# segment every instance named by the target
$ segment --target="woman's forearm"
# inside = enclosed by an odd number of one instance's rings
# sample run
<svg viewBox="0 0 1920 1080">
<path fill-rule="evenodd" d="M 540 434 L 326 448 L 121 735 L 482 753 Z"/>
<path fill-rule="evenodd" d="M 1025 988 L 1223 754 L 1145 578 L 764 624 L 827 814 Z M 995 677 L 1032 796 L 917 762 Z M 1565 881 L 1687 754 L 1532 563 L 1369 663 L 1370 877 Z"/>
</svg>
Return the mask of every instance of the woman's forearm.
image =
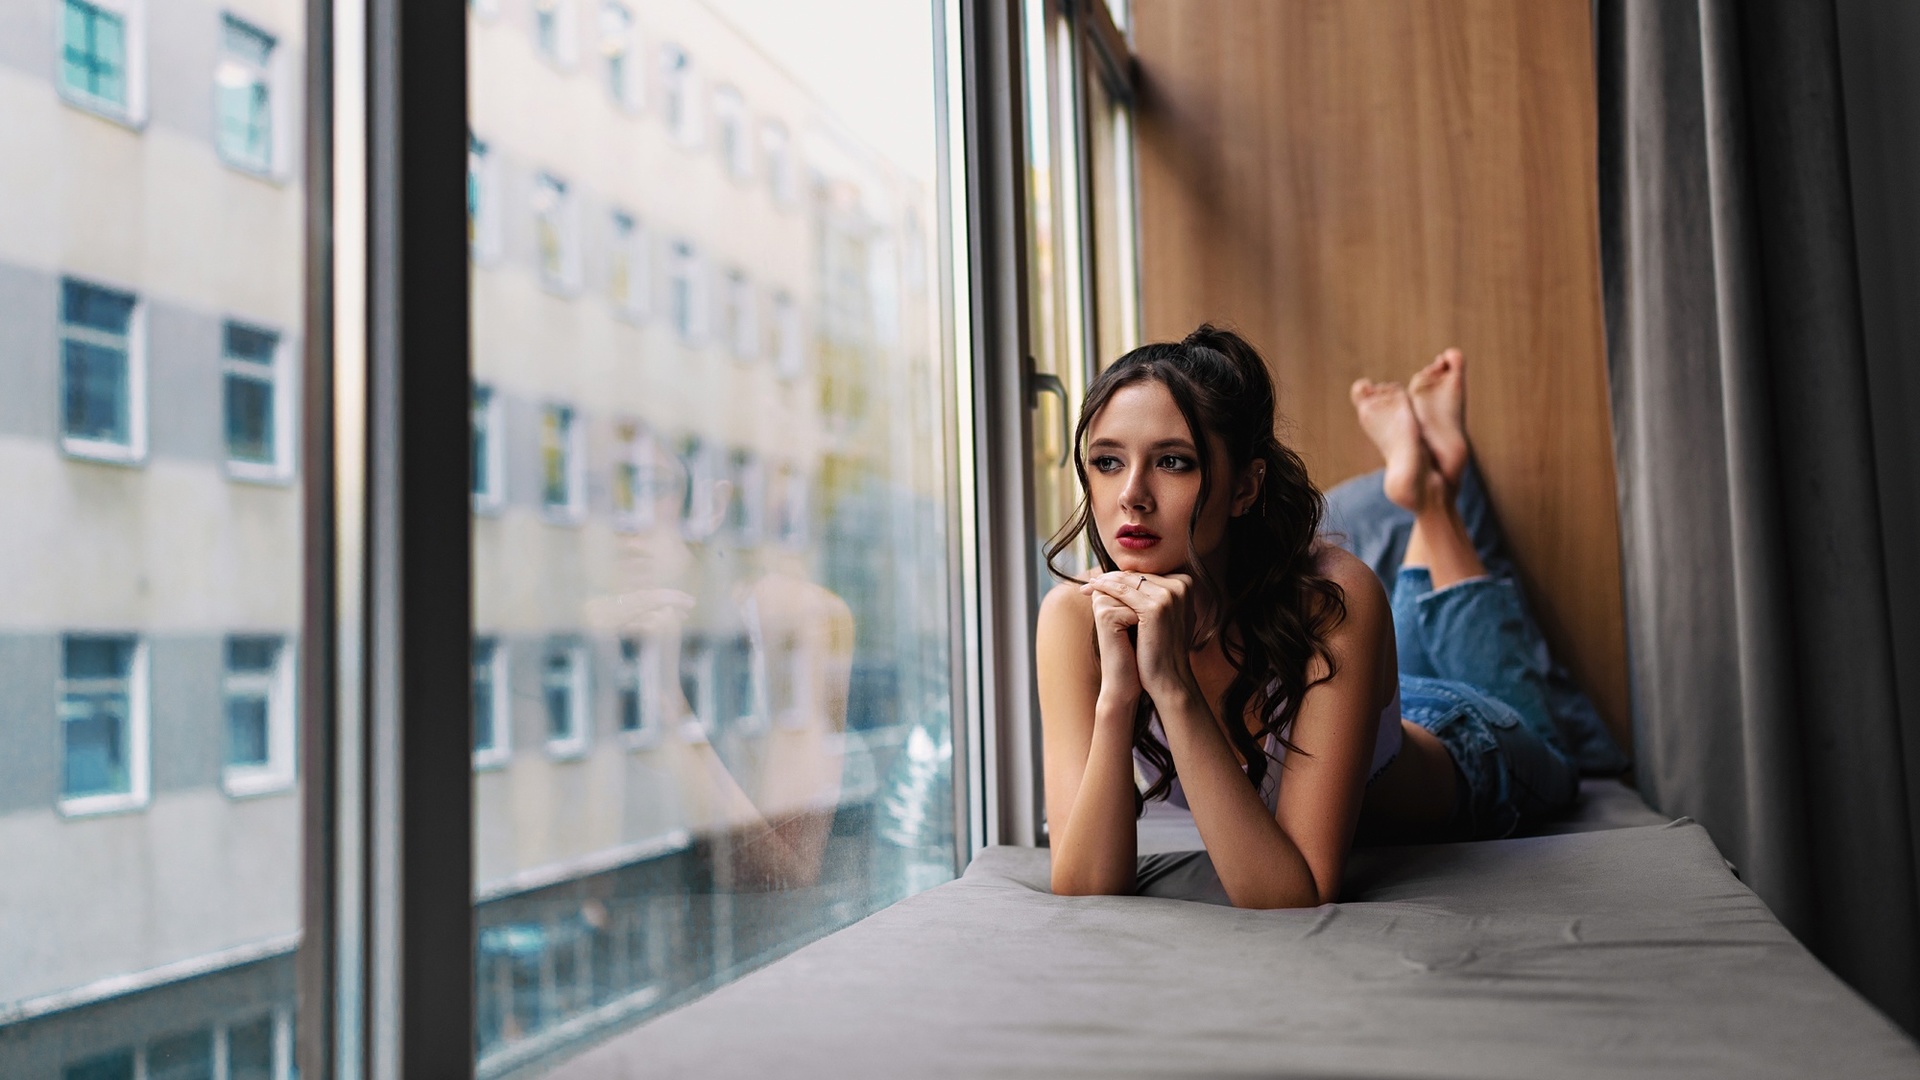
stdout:
<svg viewBox="0 0 1920 1080">
<path fill-rule="evenodd" d="M 1238 907 L 1263 908 L 1315 906 L 1323 902 L 1322 892 L 1305 857 L 1252 786 L 1209 708 L 1196 694 L 1182 693 L 1155 700 L 1188 804 L 1216 872 L 1230 900 Z"/>
<path fill-rule="evenodd" d="M 1050 825 L 1053 892 L 1062 895 L 1100 895 L 1131 894 L 1136 882 L 1136 791 L 1133 772 L 1132 729 L 1135 702 L 1101 698 L 1096 706 L 1093 735 L 1086 766 L 1072 804 L 1064 820 L 1054 819 Z"/>
</svg>

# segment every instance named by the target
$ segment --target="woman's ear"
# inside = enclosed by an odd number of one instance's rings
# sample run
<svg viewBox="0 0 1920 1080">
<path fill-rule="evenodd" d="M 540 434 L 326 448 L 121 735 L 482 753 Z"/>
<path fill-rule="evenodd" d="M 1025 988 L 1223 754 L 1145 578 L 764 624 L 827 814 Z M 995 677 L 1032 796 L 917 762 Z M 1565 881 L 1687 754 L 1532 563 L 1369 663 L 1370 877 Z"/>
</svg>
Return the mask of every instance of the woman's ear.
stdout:
<svg viewBox="0 0 1920 1080">
<path fill-rule="evenodd" d="M 1240 475 L 1236 484 L 1230 516 L 1237 517 L 1245 515 L 1257 502 L 1263 489 L 1266 469 L 1266 461 L 1255 458 Z"/>
</svg>

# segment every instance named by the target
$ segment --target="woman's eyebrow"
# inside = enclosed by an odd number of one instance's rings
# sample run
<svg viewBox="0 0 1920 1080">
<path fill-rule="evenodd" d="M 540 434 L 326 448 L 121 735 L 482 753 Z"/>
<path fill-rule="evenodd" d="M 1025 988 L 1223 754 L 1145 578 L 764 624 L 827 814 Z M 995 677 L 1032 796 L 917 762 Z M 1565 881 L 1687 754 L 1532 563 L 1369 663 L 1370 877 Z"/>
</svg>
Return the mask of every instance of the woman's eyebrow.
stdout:
<svg viewBox="0 0 1920 1080">
<path fill-rule="evenodd" d="M 1157 441 L 1150 445 L 1149 449 L 1181 449 L 1192 451 L 1194 446 L 1189 440 L 1181 438 L 1170 438 Z M 1124 444 L 1112 437 L 1103 437 L 1094 440 L 1089 444 L 1089 448 L 1107 448 L 1124 449 Z"/>
</svg>

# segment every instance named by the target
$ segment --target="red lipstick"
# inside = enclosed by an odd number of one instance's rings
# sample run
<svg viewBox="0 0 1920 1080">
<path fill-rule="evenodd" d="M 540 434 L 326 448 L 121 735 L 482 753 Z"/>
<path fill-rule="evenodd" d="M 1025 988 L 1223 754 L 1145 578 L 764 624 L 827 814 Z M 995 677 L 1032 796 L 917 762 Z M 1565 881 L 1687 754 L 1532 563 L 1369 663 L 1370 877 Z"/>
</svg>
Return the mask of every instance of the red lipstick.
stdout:
<svg viewBox="0 0 1920 1080">
<path fill-rule="evenodd" d="M 1121 547 L 1131 550 L 1142 550 L 1152 547 L 1160 541 L 1159 535 L 1143 526 L 1129 524 L 1120 526 L 1116 531 L 1116 541 Z"/>
</svg>

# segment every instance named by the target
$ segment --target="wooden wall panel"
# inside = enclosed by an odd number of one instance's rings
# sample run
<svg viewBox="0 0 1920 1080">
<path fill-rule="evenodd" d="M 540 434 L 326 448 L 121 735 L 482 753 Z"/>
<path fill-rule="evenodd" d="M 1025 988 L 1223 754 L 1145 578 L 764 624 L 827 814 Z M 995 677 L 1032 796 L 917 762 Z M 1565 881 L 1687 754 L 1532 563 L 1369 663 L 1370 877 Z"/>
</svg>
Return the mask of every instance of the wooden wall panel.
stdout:
<svg viewBox="0 0 1920 1080">
<path fill-rule="evenodd" d="M 1595 110 L 1588 0 L 1134 0 L 1135 40 L 1143 81 L 1138 126 L 1143 315 L 1148 340 L 1176 339 L 1204 319 L 1235 326 L 1261 348 L 1279 376 L 1285 437 L 1304 454 L 1322 487 L 1380 464 L 1353 418 L 1346 391 L 1354 377 L 1404 378 L 1447 344 L 1462 346 L 1469 360 L 1468 420 L 1483 472 L 1550 640 L 1589 689 L 1624 745 L 1628 730 L 1624 632 L 1598 263 Z"/>
</svg>

